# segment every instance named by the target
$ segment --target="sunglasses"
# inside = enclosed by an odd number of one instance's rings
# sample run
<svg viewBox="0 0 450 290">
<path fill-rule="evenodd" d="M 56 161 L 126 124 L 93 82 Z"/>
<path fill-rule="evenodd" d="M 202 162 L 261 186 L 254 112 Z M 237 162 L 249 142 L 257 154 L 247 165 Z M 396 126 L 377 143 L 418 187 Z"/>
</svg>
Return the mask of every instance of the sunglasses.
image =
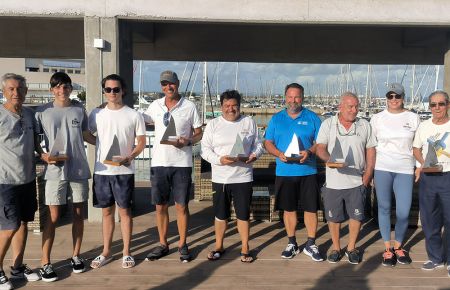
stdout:
<svg viewBox="0 0 450 290">
<path fill-rule="evenodd" d="M 392 100 L 393 98 L 398 99 L 402 99 L 402 96 L 397 94 L 389 94 L 391 95 L 387 95 L 386 97 L 388 100 Z"/>
<path fill-rule="evenodd" d="M 167 127 L 169 123 L 171 115 L 169 111 L 167 113 L 166 111 L 164 115 L 163 116 L 163 122 L 164 126 L 166 126 Z"/>
<path fill-rule="evenodd" d="M 111 87 L 106 87 L 102 90 L 106 93 L 111 93 L 111 92 L 115 93 L 119 93 L 121 90 L 121 88 L 119 87 L 109 88 Z"/>
<path fill-rule="evenodd" d="M 430 108 L 434 108 L 440 106 L 438 107 L 443 107 L 447 106 L 447 103 L 445 102 L 439 102 L 437 103 L 430 103 L 429 106 Z"/>
</svg>

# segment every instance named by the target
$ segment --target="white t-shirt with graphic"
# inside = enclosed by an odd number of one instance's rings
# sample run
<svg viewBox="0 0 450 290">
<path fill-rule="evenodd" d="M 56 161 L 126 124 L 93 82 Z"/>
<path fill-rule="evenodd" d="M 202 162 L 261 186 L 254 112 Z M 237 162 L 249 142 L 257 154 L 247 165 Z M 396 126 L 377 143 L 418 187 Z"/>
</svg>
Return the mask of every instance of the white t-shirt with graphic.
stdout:
<svg viewBox="0 0 450 290">
<path fill-rule="evenodd" d="M 439 125 L 433 124 L 432 119 L 428 119 L 420 124 L 416 132 L 413 144 L 414 148 L 421 148 L 424 160 L 428 152 L 428 148 L 433 148 L 436 152 L 438 163 L 443 166 L 443 172 L 450 172 L 450 121 L 447 121 L 447 123 Z M 417 166 L 421 166 L 418 163 Z M 430 147 L 427 145 L 431 145 Z"/>
<path fill-rule="evenodd" d="M 376 160 L 375 169 L 385 171 L 407 174 L 413 174 L 414 170 L 415 160 L 412 152 L 414 136 L 417 129 L 420 123 L 420 119 L 418 115 L 410 111 L 406 111 L 395 114 L 385 110 L 377 114 L 373 115 L 370 122 L 375 136 L 377 140 L 376 153 Z"/>
</svg>

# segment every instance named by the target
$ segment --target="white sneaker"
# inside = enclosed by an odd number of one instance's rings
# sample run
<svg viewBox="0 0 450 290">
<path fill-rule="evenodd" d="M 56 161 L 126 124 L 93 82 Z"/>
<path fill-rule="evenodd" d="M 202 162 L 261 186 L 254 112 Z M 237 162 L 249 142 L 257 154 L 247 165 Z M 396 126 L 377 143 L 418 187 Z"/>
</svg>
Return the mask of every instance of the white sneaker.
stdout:
<svg viewBox="0 0 450 290">
<path fill-rule="evenodd" d="M 13 289 L 13 285 L 12 284 L 9 280 L 4 271 L 0 271 L 0 290 L 9 290 Z"/>
</svg>

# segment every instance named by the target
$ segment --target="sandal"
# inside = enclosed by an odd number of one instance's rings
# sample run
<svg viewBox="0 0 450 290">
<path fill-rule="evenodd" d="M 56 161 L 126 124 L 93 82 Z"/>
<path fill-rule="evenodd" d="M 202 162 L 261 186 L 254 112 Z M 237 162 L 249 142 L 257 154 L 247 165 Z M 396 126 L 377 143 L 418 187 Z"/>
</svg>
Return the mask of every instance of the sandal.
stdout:
<svg viewBox="0 0 450 290">
<path fill-rule="evenodd" d="M 135 266 L 135 261 L 133 257 L 131 256 L 123 256 L 122 261 L 122 268 L 127 269 L 127 268 L 131 268 Z"/>
<path fill-rule="evenodd" d="M 246 263 L 250 263 L 254 262 L 255 259 L 250 254 L 246 253 L 240 253 L 240 258 L 241 262 Z"/>
<path fill-rule="evenodd" d="M 225 252 L 225 250 L 213 250 L 215 251 L 210 251 L 207 256 L 208 260 L 213 261 L 219 260 Z"/>
<path fill-rule="evenodd" d="M 111 261 L 112 259 L 112 257 L 106 257 L 102 255 L 100 255 L 93 259 L 90 265 L 91 268 L 96 269 L 97 269 L 105 265 Z"/>
</svg>

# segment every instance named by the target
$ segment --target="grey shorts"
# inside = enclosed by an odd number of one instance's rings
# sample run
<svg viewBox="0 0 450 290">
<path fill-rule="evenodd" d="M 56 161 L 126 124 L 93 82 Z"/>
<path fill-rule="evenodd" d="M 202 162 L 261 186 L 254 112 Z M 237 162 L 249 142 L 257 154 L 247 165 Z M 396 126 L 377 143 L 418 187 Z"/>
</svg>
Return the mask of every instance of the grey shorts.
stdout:
<svg viewBox="0 0 450 290">
<path fill-rule="evenodd" d="M 70 200 L 74 203 L 79 203 L 84 202 L 88 200 L 89 192 L 89 186 L 88 179 L 81 180 L 72 181 L 60 180 L 46 180 L 45 191 L 45 205 L 62 205 L 67 204 L 67 201 Z"/>
<path fill-rule="evenodd" d="M 322 187 L 322 193 L 324 205 L 325 212 L 325 216 L 328 221 L 339 223 L 344 221 L 348 218 L 359 221 L 363 221 L 365 217 L 364 215 L 366 191 L 366 187 L 363 185 L 357 187 L 348 189 L 333 189 L 325 187 L 326 186 Z"/>
</svg>

